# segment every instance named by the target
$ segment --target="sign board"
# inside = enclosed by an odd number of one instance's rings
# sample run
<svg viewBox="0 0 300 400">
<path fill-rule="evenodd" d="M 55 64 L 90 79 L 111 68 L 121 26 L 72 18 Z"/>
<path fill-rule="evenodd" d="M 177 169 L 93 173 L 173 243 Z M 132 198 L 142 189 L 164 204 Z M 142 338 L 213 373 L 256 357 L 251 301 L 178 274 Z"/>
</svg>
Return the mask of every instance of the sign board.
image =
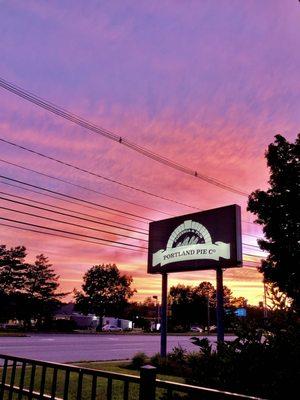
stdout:
<svg viewBox="0 0 300 400">
<path fill-rule="evenodd" d="M 235 315 L 238 317 L 246 317 L 247 315 L 247 310 L 244 308 L 237 308 L 239 309 L 235 310 Z"/>
<path fill-rule="evenodd" d="M 241 214 L 240 207 L 236 205 L 222 207 L 168 219 L 150 223 L 149 234 L 148 263 L 148 273 L 162 273 L 214 269 L 218 267 L 227 268 L 236 267 L 240 267 L 242 263 L 241 228 Z"/>
</svg>

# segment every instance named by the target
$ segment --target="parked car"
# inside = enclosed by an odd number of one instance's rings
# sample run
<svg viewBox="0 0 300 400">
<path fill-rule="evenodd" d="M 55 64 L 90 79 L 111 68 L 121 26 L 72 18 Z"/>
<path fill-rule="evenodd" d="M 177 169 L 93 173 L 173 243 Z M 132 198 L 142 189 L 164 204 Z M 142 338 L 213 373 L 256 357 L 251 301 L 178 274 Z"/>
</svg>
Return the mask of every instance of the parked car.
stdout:
<svg viewBox="0 0 300 400">
<path fill-rule="evenodd" d="M 190 329 L 191 332 L 198 332 L 199 333 L 203 332 L 203 329 L 197 326 L 192 326 Z"/>
<path fill-rule="evenodd" d="M 211 325 L 210 328 L 210 332 L 216 332 L 217 328 L 215 325 Z"/>
<path fill-rule="evenodd" d="M 123 330 L 121 327 L 119 327 L 111 325 L 107 325 L 103 326 L 102 330 L 104 331 L 111 332 L 119 332 Z"/>
</svg>

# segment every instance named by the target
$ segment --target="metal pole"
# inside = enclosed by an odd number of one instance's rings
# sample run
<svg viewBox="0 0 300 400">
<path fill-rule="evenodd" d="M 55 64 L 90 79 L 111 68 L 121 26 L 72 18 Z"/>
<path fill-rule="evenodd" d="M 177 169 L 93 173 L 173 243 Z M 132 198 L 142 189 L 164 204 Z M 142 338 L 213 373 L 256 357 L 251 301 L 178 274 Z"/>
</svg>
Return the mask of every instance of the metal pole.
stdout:
<svg viewBox="0 0 300 400">
<path fill-rule="evenodd" d="M 264 318 L 267 318 L 268 317 L 267 304 L 267 292 L 265 280 L 263 280 L 264 290 L 264 305 L 263 310 Z"/>
<path fill-rule="evenodd" d="M 221 269 L 220 267 L 216 269 L 217 291 L 216 296 L 217 294 L 217 338 L 218 344 L 220 344 L 224 342 L 224 319 L 223 298 L 223 274 L 222 267 Z"/>
<path fill-rule="evenodd" d="M 210 299 L 208 294 L 207 299 L 207 332 L 209 336 L 210 333 L 210 305 L 209 301 Z"/>
<path fill-rule="evenodd" d="M 161 308 L 161 352 L 160 352 L 162 357 L 166 357 L 167 353 L 167 300 L 168 282 L 168 278 L 167 273 L 163 273 L 162 276 L 162 287 Z"/>
</svg>

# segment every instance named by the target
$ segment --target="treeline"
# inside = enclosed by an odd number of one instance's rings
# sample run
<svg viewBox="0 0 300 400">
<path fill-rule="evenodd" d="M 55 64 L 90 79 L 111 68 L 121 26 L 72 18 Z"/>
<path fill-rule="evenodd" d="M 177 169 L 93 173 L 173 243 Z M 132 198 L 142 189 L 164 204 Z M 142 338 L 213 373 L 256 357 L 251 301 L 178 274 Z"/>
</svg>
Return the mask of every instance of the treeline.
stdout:
<svg viewBox="0 0 300 400">
<path fill-rule="evenodd" d="M 55 272 L 47 257 L 42 254 L 36 256 L 34 263 L 26 262 L 26 248 L 22 246 L 8 249 L 5 245 L 0 245 L 0 323 L 6 322 L 10 320 L 17 320 L 24 329 L 31 329 L 34 324 L 35 329 L 56 329 L 53 323 L 53 317 L 60 307 L 64 298 L 68 294 L 59 292 L 59 277 Z M 132 277 L 125 274 L 121 274 L 116 265 L 112 264 L 92 266 L 84 275 L 81 291 L 73 290 L 75 311 L 85 314 L 95 314 L 99 319 L 98 330 L 102 329 L 102 320 L 104 316 L 111 316 L 132 320 L 135 327 L 148 331 L 153 328 L 153 323 L 160 323 L 160 306 L 157 296 L 149 297 L 142 302 L 128 302 L 137 290 L 132 288 Z M 209 326 L 216 326 L 216 288 L 209 282 L 202 282 L 196 286 L 185 286 L 180 284 L 170 288 L 168 300 L 168 331 L 183 332 L 189 331 L 192 325 L 196 325 L 205 330 Z M 259 319 L 263 318 L 263 309 L 256 307 L 247 307 L 247 300 L 243 297 L 234 297 L 230 289 L 224 285 L 225 327 L 231 329 L 236 319 L 234 312 L 237 308 L 247 308 L 247 313 Z"/>
<path fill-rule="evenodd" d="M 175 331 L 188 331 L 191 325 L 197 325 L 206 330 L 209 325 L 216 325 L 216 288 L 209 282 L 205 281 L 196 286 L 187 286 L 179 284 L 179 285 L 170 287 L 169 300 L 169 329 Z M 224 285 L 223 290 L 223 297 L 225 313 L 225 323 L 228 329 L 230 327 L 231 323 L 234 319 L 234 311 L 238 308 L 247 308 L 247 299 L 243 297 L 234 297 L 231 290 Z"/>
</svg>

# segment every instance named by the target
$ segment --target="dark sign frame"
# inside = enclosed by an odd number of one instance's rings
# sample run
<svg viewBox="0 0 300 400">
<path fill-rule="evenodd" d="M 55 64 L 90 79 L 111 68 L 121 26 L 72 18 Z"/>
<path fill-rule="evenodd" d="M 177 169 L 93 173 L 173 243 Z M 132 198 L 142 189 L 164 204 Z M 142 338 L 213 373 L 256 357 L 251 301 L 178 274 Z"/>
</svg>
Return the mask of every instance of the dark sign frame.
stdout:
<svg viewBox="0 0 300 400">
<path fill-rule="evenodd" d="M 240 206 L 234 204 L 227 206 L 199 212 L 162 220 L 150 223 L 149 228 L 148 270 L 150 274 L 201 270 L 242 267 L 241 218 L 241 211 Z"/>
</svg>

